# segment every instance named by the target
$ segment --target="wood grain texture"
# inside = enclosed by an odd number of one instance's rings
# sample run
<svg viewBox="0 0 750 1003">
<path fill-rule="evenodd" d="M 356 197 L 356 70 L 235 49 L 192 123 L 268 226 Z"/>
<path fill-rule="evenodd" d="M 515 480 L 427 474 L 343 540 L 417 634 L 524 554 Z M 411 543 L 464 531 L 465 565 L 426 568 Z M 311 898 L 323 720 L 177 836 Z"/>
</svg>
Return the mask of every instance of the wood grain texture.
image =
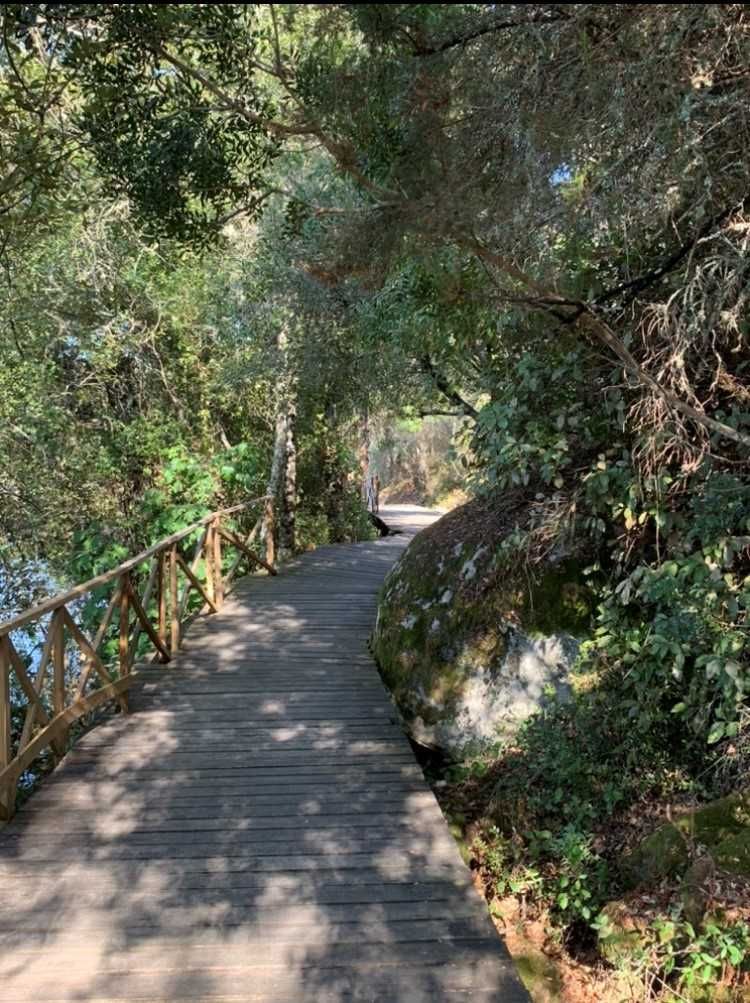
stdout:
<svg viewBox="0 0 750 1003">
<path fill-rule="evenodd" d="M 278 576 L 241 579 L 219 615 L 197 619 L 170 667 L 139 666 L 132 677 L 131 714 L 114 716 L 81 739 L 52 777 L 0 834 L 0 984 L 3 1003 L 198 1003 L 442 1003 L 527 1003 L 528 999 L 419 769 L 367 650 L 380 584 L 415 530 L 433 520 L 429 512 L 384 510 L 384 517 L 405 532 L 375 543 L 323 548 L 289 563 Z"/>
</svg>

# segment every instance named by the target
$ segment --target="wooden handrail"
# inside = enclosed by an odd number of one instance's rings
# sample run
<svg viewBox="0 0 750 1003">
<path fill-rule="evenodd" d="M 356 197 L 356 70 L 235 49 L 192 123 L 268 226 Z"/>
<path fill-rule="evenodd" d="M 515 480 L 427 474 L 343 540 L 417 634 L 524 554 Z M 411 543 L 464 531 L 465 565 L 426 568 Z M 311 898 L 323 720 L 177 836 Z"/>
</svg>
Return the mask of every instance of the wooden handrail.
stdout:
<svg viewBox="0 0 750 1003">
<path fill-rule="evenodd" d="M 241 505 L 215 512 L 188 527 L 164 539 L 114 569 L 54 597 L 0 625 L 0 824 L 13 817 L 19 780 L 40 754 L 51 748 L 57 759 L 66 753 L 71 725 L 103 704 L 116 700 L 125 714 L 128 710 L 128 691 L 137 676 L 132 672 L 145 634 L 155 661 L 168 663 L 179 648 L 193 590 L 200 598 L 199 608 L 211 613 L 219 612 L 243 560 L 276 575 L 274 564 L 260 558 L 250 548 L 264 525 L 267 537 L 273 533 L 273 500 L 265 496 Z M 68 607 L 77 600 L 114 583 L 114 588 L 92 641 L 76 623 Z M 11 633 L 36 622 L 46 635 L 41 658 L 32 677 L 13 643 Z M 226 519 L 262 505 L 260 519 L 244 540 L 224 524 Z M 25 719 L 20 734 L 12 734 L 12 680 L 19 698 L 25 698 Z M 110 631 L 118 638 L 115 665 L 106 665 L 99 652 Z M 203 531 L 190 562 L 180 553 L 180 544 L 197 531 Z M 133 573 L 151 561 L 152 565 L 142 597 L 135 588 Z M 224 571 L 224 545 L 238 553 L 228 572 Z M 67 658 L 70 647 L 78 652 L 77 660 Z M 156 607 L 154 624 L 150 611 L 153 599 Z M 202 562 L 206 581 L 199 575 Z M 180 596 L 180 575 L 184 582 Z"/>
<path fill-rule="evenodd" d="M 197 530 L 209 525 L 217 519 L 237 514 L 261 502 L 268 503 L 269 497 L 263 496 L 247 503 L 210 514 L 198 522 L 162 540 L 114 569 L 47 600 L 11 620 L 0 624 L 0 637 L 40 619 L 62 607 L 91 592 L 110 583 L 125 573 L 134 570 L 154 556 L 180 542 Z"/>
</svg>

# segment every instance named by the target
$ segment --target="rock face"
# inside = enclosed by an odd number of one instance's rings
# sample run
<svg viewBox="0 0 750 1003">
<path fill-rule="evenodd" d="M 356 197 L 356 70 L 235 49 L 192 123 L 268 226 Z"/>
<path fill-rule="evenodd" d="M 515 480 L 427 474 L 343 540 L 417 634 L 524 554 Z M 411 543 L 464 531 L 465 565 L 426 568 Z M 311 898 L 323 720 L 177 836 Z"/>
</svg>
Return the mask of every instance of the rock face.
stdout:
<svg viewBox="0 0 750 1003">
<path fill-rule="evenodd" d="M 580 572 L 568 554 L 549 561 L 534 582 L 521 561 L 510 561 L 503 544 L 509 534 L 508 513 L 497 500 L 474 501 L 444 517 L 415 539 L 386 581 L 373 640 L 374 651 L 408 733 L 420 744 L 439 749 L 455 760 L 486 750 L 518 729 L 518 725 L 554 697 L 565 699 L 569 692 L 568 677 L 591 614 L 588 592 L 580 583 Z"/>
</svg>

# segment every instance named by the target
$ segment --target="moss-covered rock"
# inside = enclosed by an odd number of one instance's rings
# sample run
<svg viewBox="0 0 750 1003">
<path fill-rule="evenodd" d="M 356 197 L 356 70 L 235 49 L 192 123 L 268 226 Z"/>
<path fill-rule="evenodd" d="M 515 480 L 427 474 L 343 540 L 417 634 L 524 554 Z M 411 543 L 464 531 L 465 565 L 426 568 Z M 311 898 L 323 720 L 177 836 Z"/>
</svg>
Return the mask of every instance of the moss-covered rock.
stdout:
<svg viewBox="0 0 750 1003">
<path fill-rule="evenodd" d="M 680 891 L 684 917 L 697 930 L 705 916 L 710 897 L 709 884 L 715 870 L 715 865 L 710 856 L 704 856 L 694 861 L 686 871 L 682 880 Z"/>
<path fill-rule="evenodd" d="M 625 857 L 621 863 L 621 871 L 627 887 L 632 888 L 642 885 L 656 883 L 665 877 L 673 877 L 683 874 L 688 865 L 690 857 L 688 845 L 682 833 L 672 824 L 666 824 L 649 836 L 632 852 Z"/>
<path fill-rule="evenodd" d="M 591 597 L 583 582 L 579 564 L 570 552 L 559 552 L 532 575 L 521 557 L 510 557 L 504 543 L 515 524 L 515 514 L 497 500 L 480 500 L 455 510 L 418 536 L 391 573 L 384 586 L 373 643 L 374 651 L 408 732 L 421 744 L 439 749 L 456 759 L 487 750 L 501 739 L 512 735 L 521 722 L 553 699 L 565 699 L 569 692 L 569 675 L 591 618 Z"/>
<path fill-rule="evenodd" d="M 750 878 L 750 791 L 725 798 L 695 810 L 680 813 L 674 820 L 646 838 L 637 849 L 624 858 L 621 864 L 622 875 L 629 887 L 655 882 L 665 877 L 685 876 L 693 858 L 708 856 L 715 867 L 728 873 Z"/>
<path fill-rule="evenodd" d="M 738 874 L 750 880 L 750 828 L 724 840 L 715 847 L 713 854 L 715 862 L 721 869 L 730 873 Z"/>
</svg>

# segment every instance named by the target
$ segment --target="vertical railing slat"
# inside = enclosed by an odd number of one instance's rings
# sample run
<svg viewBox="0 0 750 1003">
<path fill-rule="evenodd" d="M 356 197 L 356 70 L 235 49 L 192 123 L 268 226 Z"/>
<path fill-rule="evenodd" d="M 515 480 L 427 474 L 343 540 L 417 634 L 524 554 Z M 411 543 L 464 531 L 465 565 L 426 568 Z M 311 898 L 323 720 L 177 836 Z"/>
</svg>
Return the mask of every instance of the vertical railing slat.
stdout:
<svg viewBox="0 0 750 1003">
<path fill-rule="evenodd" d="M 11 763 L 13 757 L 11 727 L 10 678 L 10 671 L 11 663 L 8 638 L 3 636 L 0 640 L 0 772 Z M 0 787 L 0 821 L 9 821 L 14 812 L 15 800 L 15 787 L 8 786 Z"/>
<path fill-rule="evenodd" d="M 52 665 L 53 671 L 52 690 L 53 710 L 54 716 L 64 713 L 67 703 L 65 673 L 66 669 L 65 628 L 64 614 L 65 606 L 55 611 L 50 628 L 53 634 L 52 653 Z M 59 757 L 63 756 L 67 748 L 67 729 L 56 742 L 56 752 Z"/>
<path fill-rule="evenodd" d="M 220 518 L 217 517 L 213 525 L 212 537 L 213 547 L 212 562 L 213 568 L 214 590 L 214 601 L 217 610 L 220 610 L 224 601 L 224 594 L 222 558 L 222 540 L 220 532 Z"/>
<path fill-rule="evenodd" d="M 62 611 L 58 610 L 54 615 L 51 628 L 53 632 L 53 652 L 52 656 L 53 666 L 53 707 L 55 717 L 64 711 L 66 703 L 65 680 L 65 631 Z"/>
<path fill-rule="evenodd" d="M 211 524 L 207 527 L 207 531 L 204 543 L 204 561 L 206 576 L 206 591 L 214 607 L 216 603 L 216 597 L 214 580 L 213 559 L 214 553 L 213 534 L 213 525 Z"/>
<path fill-rule="evenodd" d="M 0 769 L 6 767 L 12 759 L 11 724 L 10 683 L 10 671 L 11 663 L 8 637 L 2 637 L 0 641 Z"/>
<path fill-rule="evenodd" d="M 158 556 L 158 576 L 157 580 L 158 586 L 158 634 L 160 642 L 166 647 L 168 642 L 167 635 L 167 601 L 166 578 L 166 556 L 163 550 Z"/>
<path fill-rule="evenodd" d="M 179 650 L 181 635 L 179 600 L 178 565 L 177 556 L 178 550 L 176 544 L 171 547 L 169 557 L 170 601 L 171 625 L 170 651 L 174 654 Z"/>
<path fill-rule="evenodd" d="M 265 506 L 265 533 L 266 555 L 266 563 L 273 567 L 276 563 L 276 529 L 275 512 L 273 499 L 269 497 L 266 501 Z"/>
<path fill-rule="evenodd" d="M 119 584 L 120 592 L 119 644 L 119 674 L 123 679 L 130 675 L 130 642 L 129 638 L 130 628 L 130 574 L 126 573 L 121 576 Z M 125 692 L 122 707 L 123 711 L 127 712 L 129 708 L 129 694 Z"/>
</svg>

